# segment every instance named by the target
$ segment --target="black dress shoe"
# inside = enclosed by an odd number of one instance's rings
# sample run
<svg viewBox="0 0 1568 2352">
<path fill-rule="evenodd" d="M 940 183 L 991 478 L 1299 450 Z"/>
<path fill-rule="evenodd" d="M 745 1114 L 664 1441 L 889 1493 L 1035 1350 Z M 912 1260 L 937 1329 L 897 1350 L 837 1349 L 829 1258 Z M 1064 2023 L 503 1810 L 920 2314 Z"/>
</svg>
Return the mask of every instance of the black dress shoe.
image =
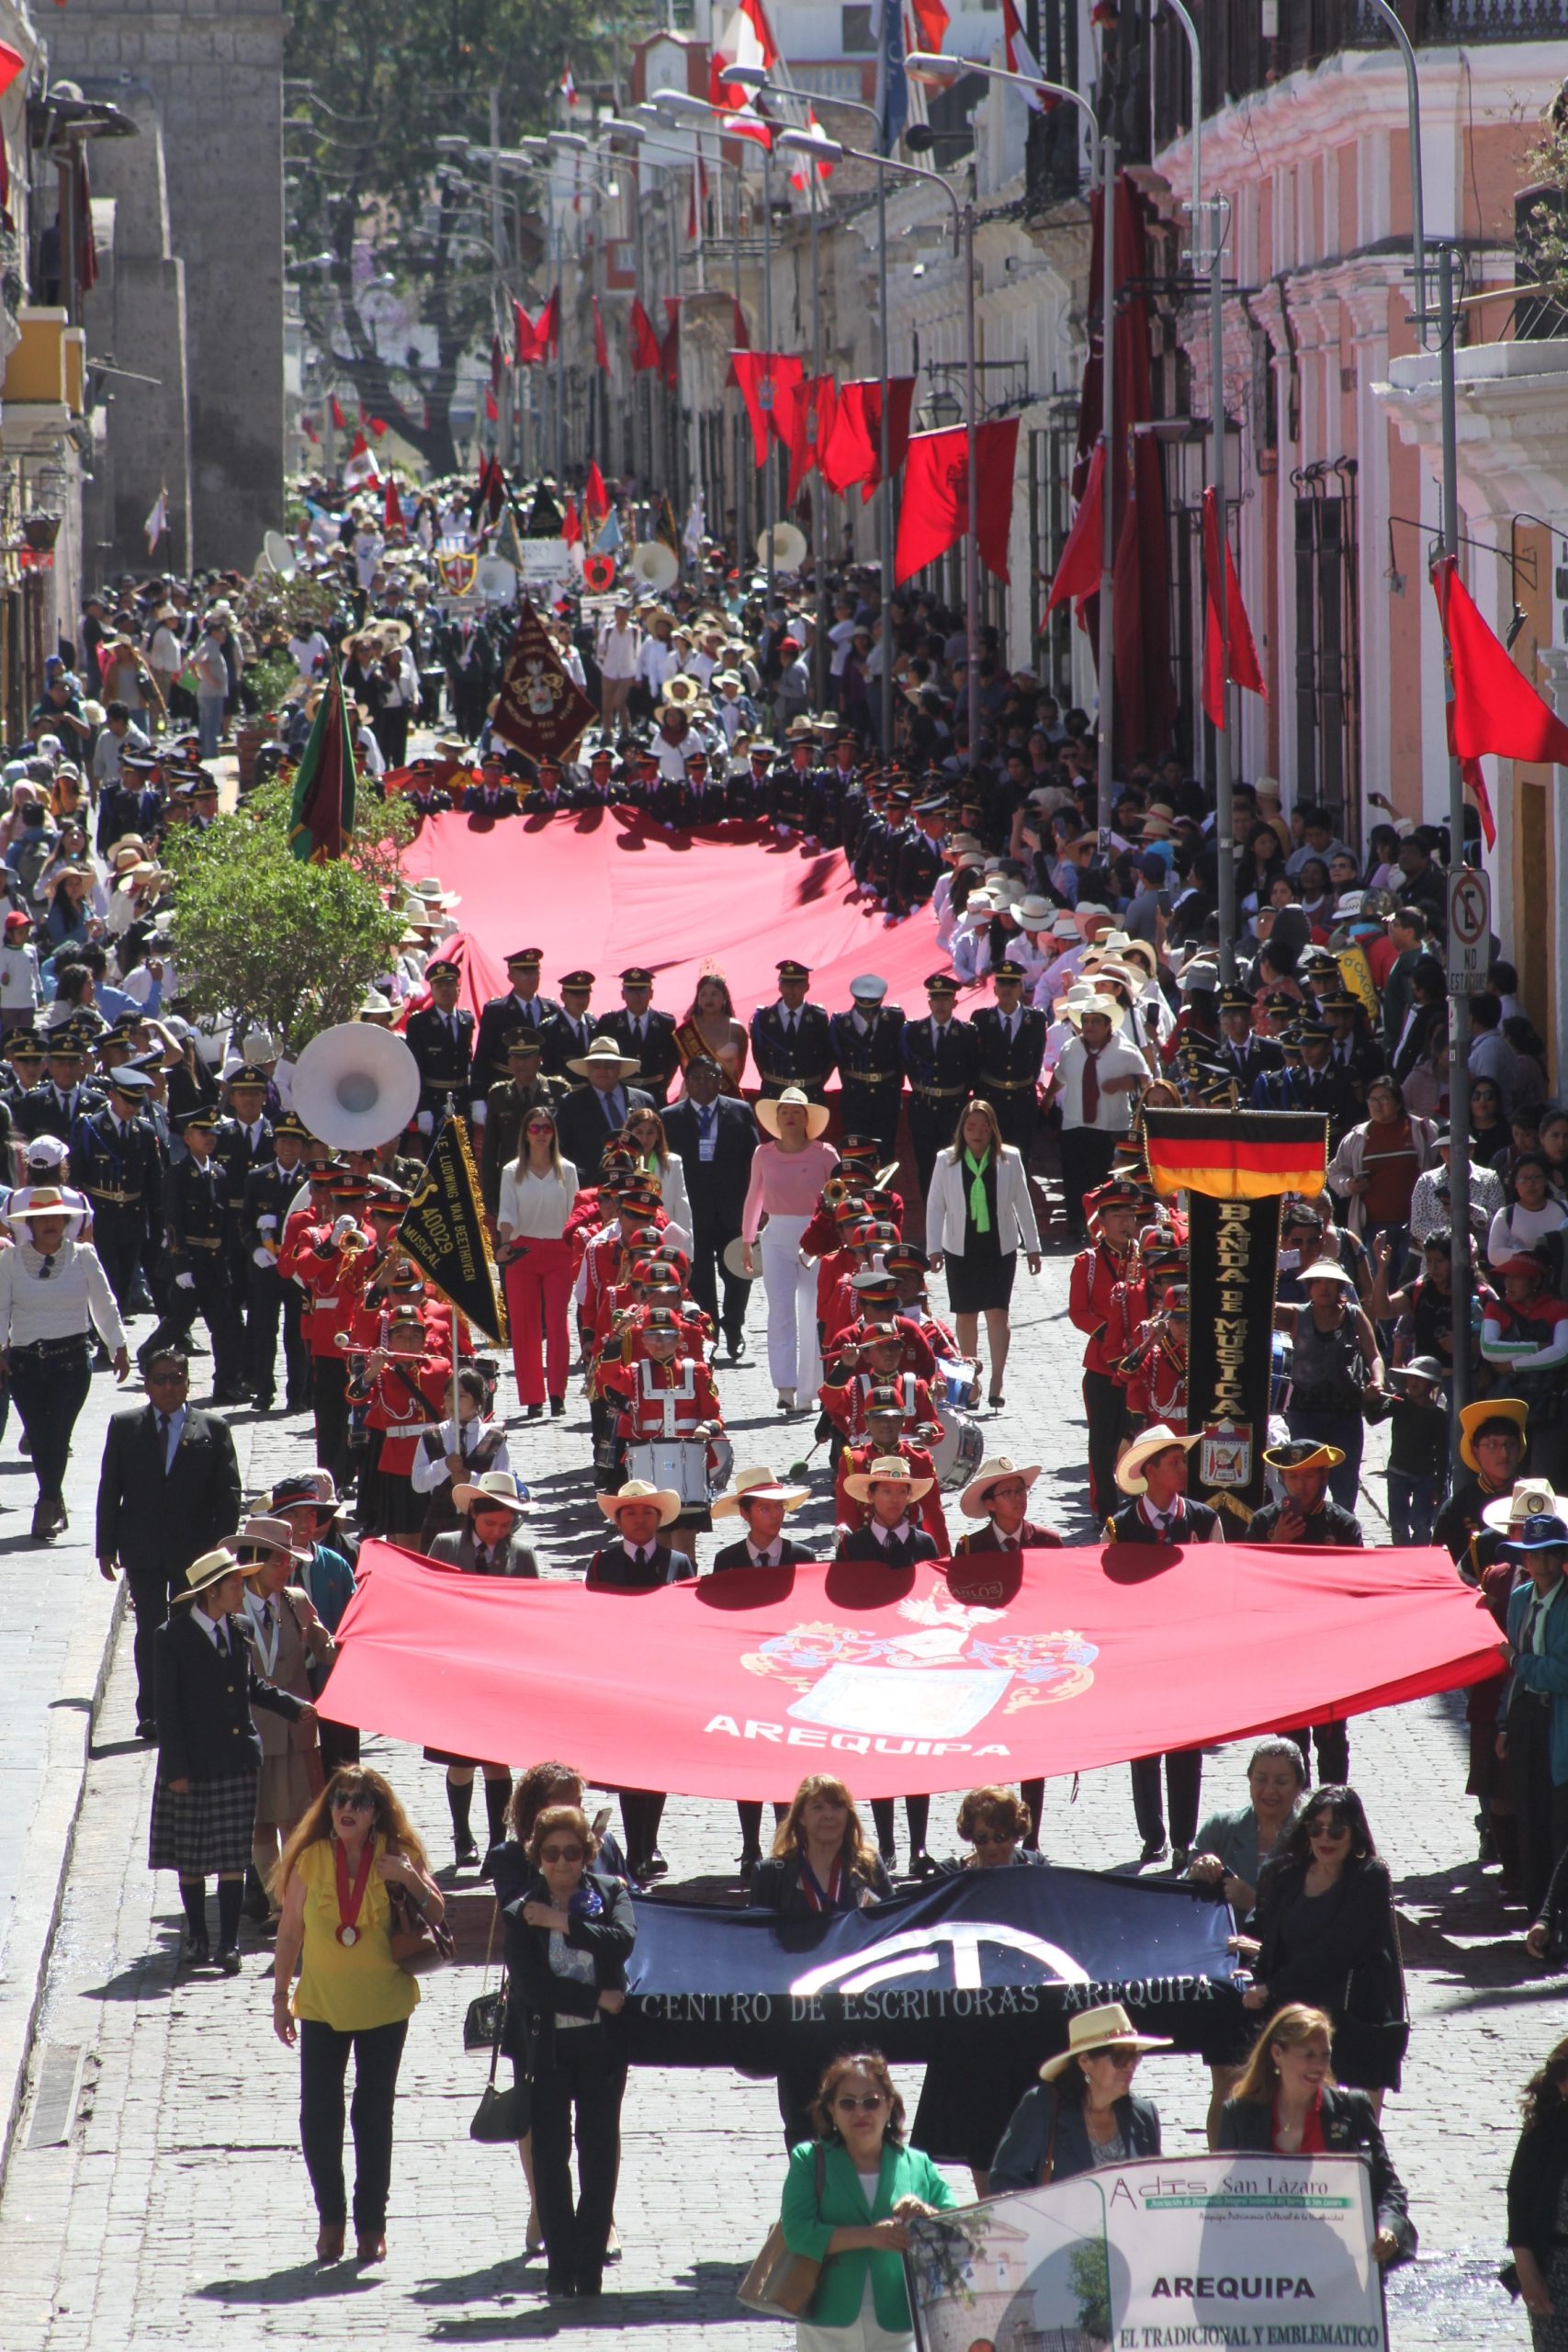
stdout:
<svg viewBox="0 0 1568 2352">
<path fill-rule="evenodd" d="M 747 1342 L 744 1333 L 736 1333 L 727 1336 L 727 1346 L 728 1360 L 732 1363 L 739 1363 L 744 1360 L 747 1353 Z"/>
<path fill-rule="evenodd" d="M 551 1396 L 549 1400 L 549 1410 L 552 1418 L 559 1418 L 564 1416 L 566 1406 L 564 1396 Z"/>
<path fill-rule="evenodd" d="M 1165 1837 L 1151 1837 L 1145 1841 L 1140 1860 L 1140 1868 L 1164 1860 L 1168 1852 Z"/>
<path fill-rule="evenodd" d="M 656 1846 L 647 1860 L 645 1867 L 645 1875 L 650 1879 L 663 1877 L 669 1873 L 670 1864 Z"/>
<path fill-rule="evenodd" d="M 535 1404 L 526 1407 L 526 1418 L 530 1420 L 544 1418 L 544 1405 Z"/>
<path fill-rule="evenodd" d="M 208 1935 L 204 1930 L 199 1936 L 187 1929 L 181 1954 L 183 1963 L 189 1966 L 207 1965 L 210 1960 L 210 1947 Z"/>
<path fill-rule="evenodd" d="M 220 1946 L 216 1958 L 216 1963 L 220 1971 L 227 1976 L 237 1976 L 242 1973 L 243 1965 L 242 1956 L 235 1945 Z"/>
<path fill-rule="evenodd" d="M 460 1869 L 478 1867 L 480 1859 L 477 1845 L 469 1838 L 458 1844 L 456 1849 L 456 1866 Z"/>
<path fill-rule="evenodd" d="M 748 1876 L 751 1871 L 761 1863 L 761 1852 L 759 1846 L 746 1846 L 739 1858 L 739 1869 L 741 1873 Z"/>
<path fill-rule="evenodd" d="M 919 1879 L 923 1879 L 934 1875 L 937 1866 L 928 1851 L 922 1848 L 916 1848 L 911 1851 L 908 1867 L 909 1874 Z"/>
<path fill-rule="evenodd" d="M 144 1743 L 156 1743 L 158 1736 L 156 1723 L 150 1719 L 138 1718 L 134 1734 L 137 1741 Z"/>
<path fill-rule="evenodd" d="M 269 1918 L 271 1907 L 265 1888 L 254 1869 L 247 1869 L 243 1910 L 244 1916 L 256 1922 L 265 1922 Z"/>
</svg>

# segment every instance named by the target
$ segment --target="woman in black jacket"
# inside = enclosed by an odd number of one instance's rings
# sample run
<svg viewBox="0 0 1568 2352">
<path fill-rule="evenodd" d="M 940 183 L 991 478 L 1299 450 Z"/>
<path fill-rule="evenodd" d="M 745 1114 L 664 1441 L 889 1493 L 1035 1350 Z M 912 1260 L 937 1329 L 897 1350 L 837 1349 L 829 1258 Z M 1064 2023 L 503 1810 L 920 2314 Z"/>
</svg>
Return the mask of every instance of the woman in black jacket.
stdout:
<svg viewBox="0 0 1568 2352">
<path fill-rule="evenodd" d="M 591 1871 L 598 1845 L 585 1815 L 578 1806 L 554 1805 L 538 1813 L 525 1853 L 509 1842 L 496 1858 L 496 1896 L 507 1923 L 510 2042 L 525 2034 L 528 2054 L 535 2184 L 547 2249 L 548 2291 L 557 2296 L 600 2294 L 619 2161 L 619 2120 L 627 2071 L 617 2026 L 626 1994 L 626 1961 L 635 1942 L 636 1926 L 628 1890 L 621 1881 Z M 581 2192 L 574 2207 L 571 2177 L 574 2117 Z"/>
<path fill-rule="evenodd" d="M 1371 2100 L 1364 2093 L 1337 2086 L 1332 2071 L 1333 2022 L 1324 2010 L 1295 2002 L 1279 2011 L 1256 2041 L 1248 2062 L 1221 2113 L 1215 2143 L 1216 2153 L 1363 2154 L 1368 2158 L 1376 2230 L 1371 2251 L 1382 2267 L 1413 2259 L 1418 2244 L 1404 2187 L 1389 2157 Z"/>
<path fill-rule="evenodd" d="M 1307 2003 L 1326 2012 L 1333 2020 L 1338 2073 L 1371 2094 L 1373 2114 L 1380 2113 L 1385 2090 L 1398 2088 L 1409 2026 L 1389 1871 L 1377 1852 L 1360 1798 L 1348 1787 L 1328 1784 L 1307 1798 L 1280 1853 L 1263 1871 L 1248 1935 L 1236 1939 L 1236 1950 L 1251 1957 L 1257 1981 L 1243 1996 L 1243 2007 L 1271 2015 L 1289 2003 Z"/>
<path fill-rule="evenodd" d="M 1025 2094 L 1013 2113 L 992 2161 L 987 2186 L 992 2196 L 1074 2177 L 1095 2168 L 1162 2154 L 1159 2115 L 1153 2102 L 1132 2094 L 1134 2074 L 1145 2051 L 1170 2048 L 1168 2040 L 1138 2034 L 1123 2005 L 1109 2004 L 1074 2014 L 1068 2023 L 1068 2048 L 1040 2066 L 1041 2083 Z"/>
<path fill-rule="evenodd" d="M 1530 2316 L 1534 2352 L 1560 2352 L 1568 2312 L 1568 2038 L 1559 2041 L 1527 2086 L 1521 2101 L 1523 2123 L 1507 2181 L 1507 2228 L 1522 2300 Z"/>
</svg>

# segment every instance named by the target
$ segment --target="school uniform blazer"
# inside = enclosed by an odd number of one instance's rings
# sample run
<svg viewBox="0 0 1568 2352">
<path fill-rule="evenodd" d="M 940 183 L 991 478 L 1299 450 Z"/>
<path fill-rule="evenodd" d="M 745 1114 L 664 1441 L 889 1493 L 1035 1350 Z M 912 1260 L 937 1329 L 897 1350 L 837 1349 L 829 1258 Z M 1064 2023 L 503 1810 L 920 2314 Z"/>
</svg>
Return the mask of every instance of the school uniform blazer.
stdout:
<svg viewBox="0 0 1568 2352">
<path fill-rule="evenodd" d="M 224 1656 L 195 1623 L 190 1605 L 181 1607 L 156 1633 L 156 1712 L 159 1729 L 159 1780 L 165 1785 L 177 1778 L 209 1782 L 259 1770 L 263 1748 L 251 1714 L 252 1702 L 293 1723 L 301 1715 L 306 1702 L 276 1688 L 256 1670 L 253 1647 L 230 1620 L 231 1652 Z"/>
<path fill-rule="evenodd" d="M 1535 1691 L 1551 1696 L 1550 1760 L 1552 1781 L 1557 1785 L 1568 1784 L 1568 1589 L 1562 1590 L 1544 1618 L 1545 1646 L 1540 1654 L 1518 1650 L 1534 1593 L 1534 1586 L 1526 1578 L 1507 1597 L 1506 1635 L 1516 1653 L 1501 1709 L 1505 1730 L 1518 1690 Z"/>
<path fill-rule="evenodd" d="M 1387 2229 L 1398 2242 L 1397 2263 L 1414 2258 L 1418 2235 L 1409 2218 L 1407 2194 L 1390 2159 L 1370 2098 L 1362 2091 L 1326 2086 L 1322 2090 L 1320 2118 L 1326 2153 L 1359 2154 L 1368 2158 L 1376 2229 Z M 1224 2104 L 1215 2149 L 1221 2153 L 1269 2153 L 1273 2147 L 1273 2101 L 1229 2099 Z"/>
<path fill-rule="evenodd" d="M 825 2147 L 821 2198 L 816 2193 L 818 2143 L 802 2143 L 791 2152 L 781 2207 L 784 2233 L 791 2251 L 821 2261 L 823 2267 L 812 2301 L 802 2316 L 817 2326 L 851 2326 L 860 2312 L 868 2271 L 877 2323 L 890 2334 L 907 2334 L 912 2325 L 901 2256 L 889 2250 L 859 2250 L 829 2255 L 828 2249 L 834 2230 L 890 2219 L 897 2200 L 911 2196 L 938 2210 L 953 2207 L 957 2198 L 931 2159 L 919 2151 L 884 2142 L 875 2199 L 869 2204 L 850 2154 L 840 2144 Z"/>
<path fill-rule="evenodd" d="M 710 1573 L 716 1573 L 730 1570 L 750 1570 L 753 1566 L 748 1552 L 746 1539 L 742 1537 L 735 1543 L 721 1548 L 712 1560 Z M 815 1556 L 812 1551 L 786 1538 L 780 1538 L 780 1566 L 792 1566 L 810 1563 Z"/>
<path fill-rule="evenodd" d="M 451 1565 L 466 1574 L 479 1573 L 476 1567 L 476 1542 L 471 1525 L 465 1523 L 460 1529 L 437 1534 L 432 1541 L 427 1555 L 431 1560 Z M 540 1572 L 536 1554 L 514 1535 L 506 1542 L 502 1564 L 487 1567 L 484 1574 L 536 1579 Z"/>
<path fill-rule="evenodd" d="M 950 1150 L 939 1153 L 927 1196 L 927 1252 L 963 1255 L 967 1233 L 967 1199 L 970 1178 L 961 1160 L 954 1165 Z M 1010 1254 L 1021 1246 L 1028 1254 L 1039 1253 L 1041 1243 L 1022 1157 L 1015 1148 L 1003 1146 L 996 1170 L 997 1235 L 1002 1254 Z"/>
</svg>

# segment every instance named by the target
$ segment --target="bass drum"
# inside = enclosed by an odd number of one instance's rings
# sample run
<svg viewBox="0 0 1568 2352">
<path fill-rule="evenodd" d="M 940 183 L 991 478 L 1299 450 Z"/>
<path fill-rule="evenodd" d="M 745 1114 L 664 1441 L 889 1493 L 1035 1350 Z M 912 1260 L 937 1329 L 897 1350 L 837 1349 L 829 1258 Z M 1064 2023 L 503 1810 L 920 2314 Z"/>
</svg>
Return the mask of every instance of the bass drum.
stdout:
<svg viewBox="0 0 1568 2352">
<path fill-rule="evenodd" d="M 942 1401 L 937 1408 L 942 1434 L 930 1448 L 941 1489 L 947 1490 L 965 1487 L 981 1469 L 986 1452 L 981 1428 L 971 1416 Z"/>
</svg>

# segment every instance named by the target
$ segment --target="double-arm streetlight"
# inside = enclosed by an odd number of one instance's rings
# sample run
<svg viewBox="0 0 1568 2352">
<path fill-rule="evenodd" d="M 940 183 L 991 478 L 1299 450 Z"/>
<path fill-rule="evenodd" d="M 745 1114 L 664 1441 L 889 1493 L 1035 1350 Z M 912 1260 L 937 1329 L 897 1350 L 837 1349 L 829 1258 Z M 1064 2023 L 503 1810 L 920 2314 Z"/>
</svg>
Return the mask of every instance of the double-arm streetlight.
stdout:
<svg viewBox="0 0 1568 2352">
<path fill-rule="evenodd" d="M 1102 860 L 1109 857 L 1112 794 L 1114 695 L 1113 578 L 1115 551 L 1114 495 L 1115 463 L 1114 363 L 1115 282 L 1115 141 L 1100 133 L 1092 104 L 1077 91 L 1045 79 L 943 54 L 914 51 L 905 61 L 908 75 L 950 82 L 972 74 L 1073 105 L 1086 119 L 1089 129 L 1091 164 L 1102 190 L 1102 536 L 1099 623 L 1100 685 L 1098 791 L 1099 853 Z M 974 276 L 971 252 L 968 272 L 970 517 L 972 547 L 976 522 L 976 413 L 974 381 Z M 971 759 L 977 752 L 977 617 L 974 582 L 969 587 Z"/>
</svg>

